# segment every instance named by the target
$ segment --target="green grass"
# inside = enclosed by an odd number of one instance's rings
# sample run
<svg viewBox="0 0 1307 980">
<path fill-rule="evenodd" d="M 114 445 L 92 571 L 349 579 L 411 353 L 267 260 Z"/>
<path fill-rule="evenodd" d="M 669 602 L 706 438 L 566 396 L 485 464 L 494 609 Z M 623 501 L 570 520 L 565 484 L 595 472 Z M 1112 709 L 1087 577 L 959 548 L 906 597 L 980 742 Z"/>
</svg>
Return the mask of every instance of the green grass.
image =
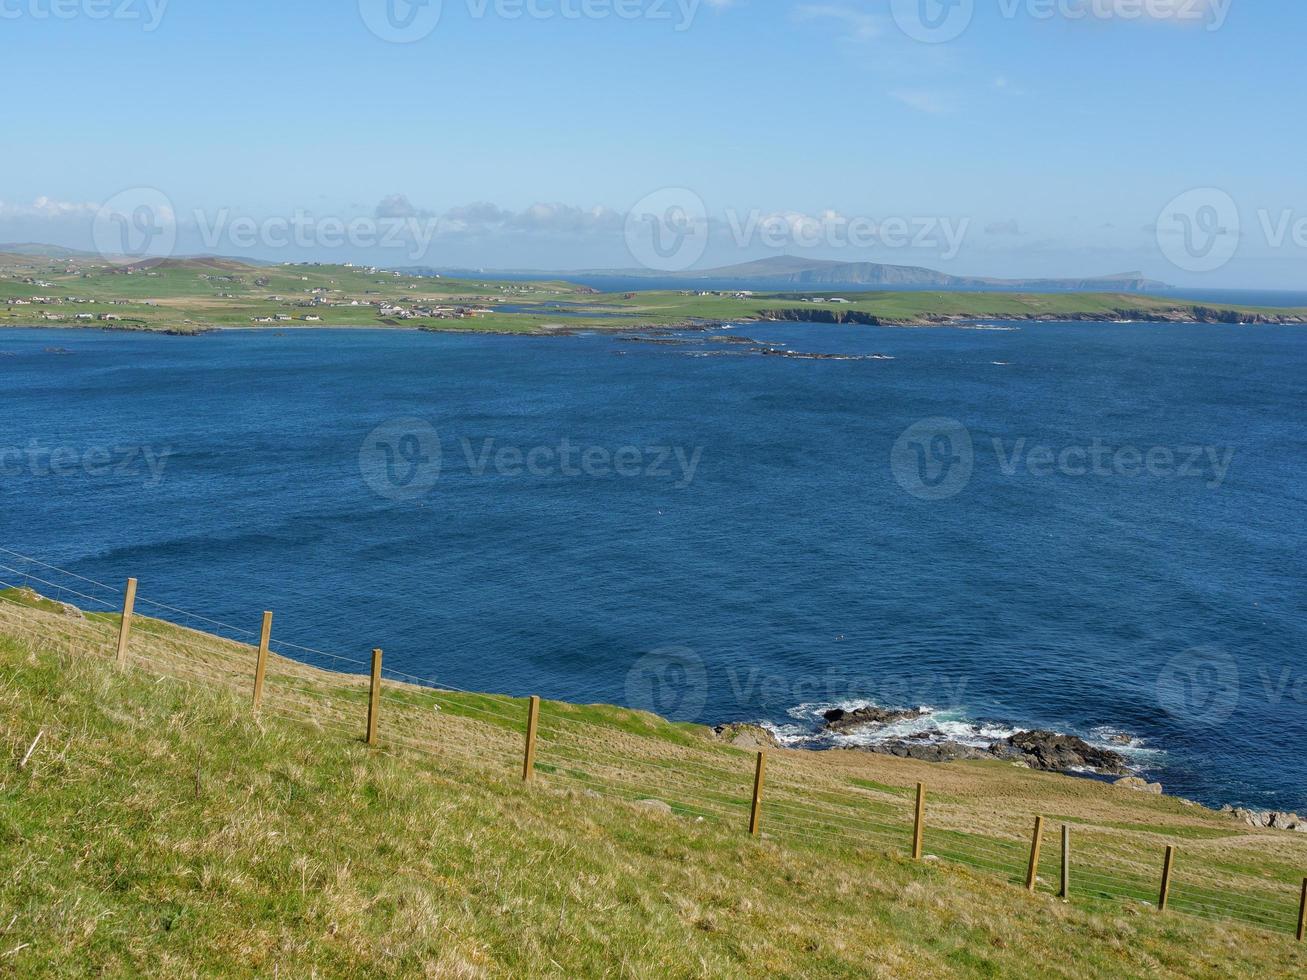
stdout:
<svg viewBox="0 0 1307 980">
<path fill-rule="evenodd" d="M 873 825 L 892 803 L 905 813 L 913 783 L 925 771 L 934 786 L 926 851 L 971 859 L 971 867 L 946 861 L 911 862 L 899 844 L 797 832 L 779 810 L 764 808 L 764 839 L 750 839 L 737 819 L 702 819 L 704 802 L 741 806 L 752 759 L 695 729 L 617 707 L 545 704 L 536 784 L 516 778 L 521 731 L 491 723 L 523 708 L 517 700 L 389 685 L 383 704 L 383 746 L 371 750 L 335 722 L 363 716 L 359 681 L 279 661 L 269 670 L 269 710 L 279 683 L 316 684 L 338 715 L 251 714 L 243 670 L 249 648 L 197 645 L 202 634 L 138 618 L 132 668 L 120 673 L 104 654 L 111 623 L 78 620 L 32 594 L 0 595 L 0 723 L 6 755 L 0 762 L 0 971 L 21 975 L 292 976 L 756 976 L 1035 977 L 1296 975 L 1304 969 L 1303 953 L 1289 937 L 1122 903 L 1086 881 L 1071 905 L 1017 888 L 1011 872 L 991 873 L 973 859 L 977 828 L 995 820 L 992 801 L 1041 798 L 1045 812 L 1100 810 L 1076 837 L 1126 840 L 1144 856 L 1129 889 L 1149 902 L 1155 849 L 1140 843 L 1175 802 L 1003 766 L 924 767 L 855 753 L 776 755 L 773 803 L 797 780 L 810 806 L 834 806 L 842 784 L 858 796 L 858 817 Z M 613 781 L 614 753 L 681 767 L 660 783 L 653 768 L 633 787 Z M 156 674 L 181 655 L 209 657 L 213 683 L 190 683 Z M 693 797 L 676 791 L 696 764 L 738 769 L 738 779 L 705 781 Z M 427 749 L 408 752 L 401 737 L 408 712 L 437 724 Z M 1177 815 L 1171 837 L 1192 827 L 1236 827 L 1205 811 Z M 1000 841 L 1001 814 L 987 846 L 1019 862 L 1025 845 L 1019 833 Z M 1185 871 L 1224 856 L 1187 851 L 1204 845 L 1196 836 L 1182 851 Z M 1184 878 L 1176 902 L 1211 900 L 1195 879 Z M 1257 872 L 1278 879 L 1290 866 L 1267 853 Z M 568 738 L 584 729 L 583 752 L 567 758 Z M 638 804 L 647 798 L 668 800 L 672 815 Z M 1111 829 L 1133 813 L 1139 834 Z M 1281 840 L 1261 833 L 1244 837 L 1247 845 Z M 18 766 L 39 731 L 43 734 L 26 767 Z M 1056 876 L 1047 848 L 1041 874 Z"/>
<path fill-rule="evenodd" d="M 762 293 L 745 299 L 667 291 L 599 295 L 575 284 L 402 276 L 341 265 L 249 265 L 233 260 L 172 260 L 130 272 L 92 260 L 0 255 L 0 325 L 49 325 L 200 332 L 216 328 L 251 328 L 253 319 L 286 314 L 292 321 L 258 325 L 261 329 L 384 327 L 460 332 L 549 334 L 565 330 L 624 330 L 771 319 L 856 321 L 909 325 L 992 318 L 1198 318 L 1210 316 L 1210 305 L 1137 294 L 1081 293 L 1029 294 L 994 292 L 849 292 L 847 305 L 813 304 L 804 298 L 841 295 L 837 288 L 787 293 Z M 384 319 L 376 307 L 347 305 L 380 300 L 399 305 L 466 305 L 494 309 L 494 313 L 470 319 Z M 6 301 L 34 296 L 75 297 L 88 302 L 6 307 Z M 1223 315 L 1290 315 L 1307 320 L 1307 311 L 1282 311 L 1243 307 L 1219 307 Z M 117 315 L 117 323 L 74 320 L 77 313 Z M 305 306 L 320 289 L 333 306 Z M 54 324 L 41 318 L 44 312 L 64 317 Z M 51 283 L 43 288 L 23 281 L 30 278 Z M 513 313 L 495 308 L 497 303 L 518 307 Z M 305 315 L 321 318 L 307 323 Z"/>
</svg>

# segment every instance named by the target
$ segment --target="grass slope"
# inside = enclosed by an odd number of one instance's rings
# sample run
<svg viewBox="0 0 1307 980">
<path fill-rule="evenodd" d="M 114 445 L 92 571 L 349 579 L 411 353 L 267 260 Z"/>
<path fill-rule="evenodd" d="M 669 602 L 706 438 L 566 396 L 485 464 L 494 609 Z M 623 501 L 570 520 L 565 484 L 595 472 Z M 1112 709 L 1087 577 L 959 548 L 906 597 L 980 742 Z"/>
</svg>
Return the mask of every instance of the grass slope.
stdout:
<svg viewBox="0 0 1307 980">
<path fill-rule="evenodd" d="M 245 692 L 221 684 L 238 649 L 156 621 L 137 619 L 133 668 L 121 673 L 110 666 L 114 617 L 82 618 L 27 593 L 7 592 L 0 604 L 0 705 L 5 757 L 0 764 L 0 971 L 19 975 L 316 976 L 567 976 L 1202 977 L 1303 975 L 1307 960 L 1291 938 L 1088 897 L 1066 905 L 1045 892 L 1033 896 L 987 873 L 936 860 L 914 865 L 897 848 L 815 834 L 789 836 L 774 813 L 768 838 L 749 840 L 738 823 L 663 812 L 555 775 L 570 727 L 601 726 L 607 740 L 687 771 L 699 759 L 748 761 L 747 754 L 707 741 L 701 730 L 618 709 L 551 705 L 542 734 L 540 778 L 521 785 L 511 765 L 521 736 L 477 721 L 501 701 L 484 696 L 449 698 L 426 752 L 403 747 L 401 705 L 423 706 L 435 692 L 399 686 L 383 711 L 383 748 L 370 750 L 349 732 L 365 692 L 361 681 L 278 661 L 270 670 L 270 704 L 255 718 Z M 1060 777 L 984 765 L 932 770 L 941 823 L 952 807 L 979 824 L 1004 795 L 1089 812 L 1088 824 L 1115 818 L 1151 835 L 1161 820 L 1218 835 L 1214 852 L 1228 855 L 1250 842 L 1279 841 L 1160 800 Z M 905 803 L 911 781 L 928 767 L 834 752 L 849 759 L 800 758 L 814 795 L 835 777 L 887 802 Z M 320 686 L 343 714 L 280 712 L 275 683 L 282 691 Z M 946 848 L 947 835 L 933 832 L 927 850 Z M 39 731 L 44 733 L 25 768 L 18 766 Z"/>
</svg>

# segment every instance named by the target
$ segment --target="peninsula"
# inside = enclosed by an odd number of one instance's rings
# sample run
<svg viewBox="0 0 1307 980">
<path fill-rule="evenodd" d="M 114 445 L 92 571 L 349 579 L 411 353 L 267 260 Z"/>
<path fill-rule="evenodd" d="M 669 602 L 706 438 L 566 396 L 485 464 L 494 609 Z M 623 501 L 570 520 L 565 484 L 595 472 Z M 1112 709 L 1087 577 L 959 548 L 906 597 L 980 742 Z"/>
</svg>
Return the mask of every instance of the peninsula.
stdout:
<svg viewBox="0 0 1307 980">
<path fill-rule="evenodd" d="M 710 327 L 728 323 L 782 321 L 889 326 L 943 326 L 983 320 L 1291 324 L 1307 324 L 1307 310 L 1208 304 L 1129 292 L 890 291 L 840 293 L 826 288 L 791 291 L 692 289 L 606 293 L 568 281 L 521 281 L 417 275 L 364 266 L 308 264 L 257 265 L 226 258 L 162 259 L 124 265 L 77 255 L 0 254 L 0 326 L 84 327 L 196 334 L 218 329 L 263 328 L 392 328 L 534 334 L 595 330 Z"/>
</svg>

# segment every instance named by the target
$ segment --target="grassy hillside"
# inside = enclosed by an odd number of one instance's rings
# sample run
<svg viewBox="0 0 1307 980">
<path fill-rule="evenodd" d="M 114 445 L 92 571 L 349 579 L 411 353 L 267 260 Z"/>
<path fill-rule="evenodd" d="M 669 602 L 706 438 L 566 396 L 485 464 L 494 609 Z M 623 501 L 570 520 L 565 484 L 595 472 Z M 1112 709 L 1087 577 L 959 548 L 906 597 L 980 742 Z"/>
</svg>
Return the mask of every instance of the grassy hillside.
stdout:
<svg viewBox="0 0 1307 980">
<path fill-rule="evenodd" d="M 0 708 L 6 753 L 0 782 L 0 970 L 17 974 L 569 976 L 742 976 L 1031 977 L 1303 975 L 1307 955 L 1282 929 L 1294 916 L 1304 853 L 1298 835 L 1256 831 L 1181 802 L 990 762 L 938 767 L 858 753 L 772 753 L 762 839 L 745 832 L 752 755 L 715 741 L 707 731 L 616 708 L 546 704 L 535 783 L 521 783 L 522 702 L 386 682 L 378 749 L 361 744 L 367 682 L 273 657 L 262 713 L 250 710 L 251 648 L 138 616 L 127 672 L 111 666 L 116 623 L 111 612 L 84 615 L 24 591 L 0 592 Z M 1090 878 L 1090 851 L 1109 855 L 1122 872 L 1154 873 L 1164 841 L 1181 844 L 1183 880 L 1227 890 L 1231 908 L 1262 901 L 1282 908 L 1270 931 L 1112 898 Z M 1075 821 L 1077 846 L 1087 849 L 1070 904 L 1053 897 L 1056 861 L 1043 865 L 1037 895 L 1018 888 L 1030 816 Z M 921 778 L 931 785 L 925 862 L 909 859 L 911 788 Z"/>
<path fill-rule="evenodd" d="M 1219 318 L 1287 318 L 1307 323 L 1307 312 L 1235 307 L 1206 308 L 1192 303 L 1133 293 L 888 292 L 850 293 L 848 305 L 808 303 L 807 296 L 838 296 L 838 288 L 740 297 L 671 291 L 600 295 L 571 283 L 423 278 L 342 265 L 250 265 L 230 259 L 181 259 L 149 262 L 127 269 L 91 259 L 0 255 L 0 325 L 106 327 L 193 333 L 215 328 L 393 327 L 542 334 L 563 329 L 625 329 L 780 318 L 810 320 L 859 318 L 892 324 L 922 324 L 957 318 L 1112 318 L 1152 317 L 1192 320 Z M 488 310 L 465 318 L 436 318 L 440 307 Z M 399 308 L 414 316 L 396 316 L 389 308 Z"/>
</svg>

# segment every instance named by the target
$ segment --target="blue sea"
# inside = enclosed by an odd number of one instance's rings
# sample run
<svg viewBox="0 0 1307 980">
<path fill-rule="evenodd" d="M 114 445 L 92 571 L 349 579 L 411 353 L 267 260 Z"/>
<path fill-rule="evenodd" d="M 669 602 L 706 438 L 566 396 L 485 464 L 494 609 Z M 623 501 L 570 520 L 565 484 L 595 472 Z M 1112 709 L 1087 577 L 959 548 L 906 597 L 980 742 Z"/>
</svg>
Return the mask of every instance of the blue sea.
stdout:
<svg viewBox="0 0 1307 980">
<path fill-rule="evenodd" d="M 271 608 L 278 639 L 360 660 L 381 646 L 389 668 L 459 688 L 626 704 L 705 723 L 763 720 L 792 744 L 826 745 L 819 714 L 838 704 L 928 708 L 925 716 L 861 738 L 912 737 L 986 744 L 1022 728 L 1052 728 L 1115 747 L 1169 792 L 1203 801 L 1307 811 L 1307 328 L 1133 324 L 990 324 L 962 330 L 755 324 L 710 333 L 536 338 L 369 331 L 222 332 L 195 338 L 76 331 L 0 330 L 0 547 L 107 583 L 138 577 L 143 598 L 248 630 Z M 0 553 L 0 581 L 14 582 L 35 568 Z"/>
</svg>

